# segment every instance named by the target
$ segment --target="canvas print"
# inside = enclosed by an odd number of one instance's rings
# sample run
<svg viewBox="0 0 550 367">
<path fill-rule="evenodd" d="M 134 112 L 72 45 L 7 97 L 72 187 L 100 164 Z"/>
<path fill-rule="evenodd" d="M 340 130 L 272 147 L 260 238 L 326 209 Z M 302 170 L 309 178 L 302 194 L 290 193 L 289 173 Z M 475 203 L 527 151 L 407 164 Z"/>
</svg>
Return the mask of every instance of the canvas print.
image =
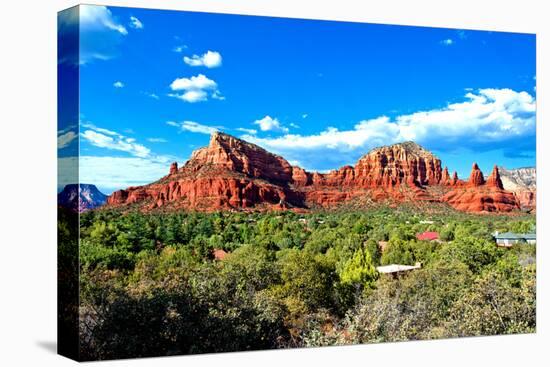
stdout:
<svg viewBox="0 0 550 367">
<path fill-rule="evenodd" d="M 526 333 L 536 332 L 536 36 L 532 34 L 281 18 L 85 5 L 58 13 L 58 206 L 59 352 L 77 361 L 342 345 Z"/>
</svg>

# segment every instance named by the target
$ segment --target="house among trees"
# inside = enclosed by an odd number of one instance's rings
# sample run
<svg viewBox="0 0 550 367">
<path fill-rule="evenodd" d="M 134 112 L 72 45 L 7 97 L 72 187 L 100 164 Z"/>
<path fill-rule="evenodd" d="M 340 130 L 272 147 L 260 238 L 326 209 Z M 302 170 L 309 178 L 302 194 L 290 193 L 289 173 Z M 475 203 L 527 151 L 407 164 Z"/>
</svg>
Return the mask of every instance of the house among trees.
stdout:
<svg viewBox="0 0 550 367">
<path fill-rule="evenodd" d="M 222 249 L 215 249 L 212 251 L 212 255 L 215 260 L 220 260 L 220 261 L 224 259 L 228 254 L 227 252 Z"/>
<path fill-rule="evenodd" d="M 427 231 L 425 232 L 419 233 L 415 236 L 418 240 L 427 241 L 434 241 L 439 240 L 439 232 Z"/>
<path fill-rule="evenodd" d="M 536 233 L 523 233 L 505 232 L 503 233 L 495 232 L 494 236 L 497 246 L 502 247 L 510 247 L 515 244 L 525 243 L 530 244 L 536 244 Z"/>
<path fill-rule="evenodd" d="M 376 268 L 379 273 L 384 274 L 388 274 L 394 277 L 396 277 L 405 273 L 416 269 L 420 269 L 422 266 L 422 264 L 418 262 L 413 266 L 409 265 L 390 264 L 392 265 L 379 266 Z"/>
</svg>

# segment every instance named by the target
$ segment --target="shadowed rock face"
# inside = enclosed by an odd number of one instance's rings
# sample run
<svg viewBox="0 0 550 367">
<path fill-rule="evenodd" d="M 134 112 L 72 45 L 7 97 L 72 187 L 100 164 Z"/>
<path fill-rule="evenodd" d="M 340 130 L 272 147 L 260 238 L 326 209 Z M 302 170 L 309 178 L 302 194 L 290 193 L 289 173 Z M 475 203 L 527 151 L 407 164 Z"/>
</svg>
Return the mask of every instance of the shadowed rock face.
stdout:
<svg viewBox="0 0 550 367">
<path fill-rule="evenodd" d="M 309 172 L 299 167 L 293 167 L 286 160 L 255 145 L 223 133 L 215 132 L 211 137 L 209 145 L 195 151 L 185 165 L 179 168 L 175 162 L 170 167 L 168 175 L 153 183 L 138 187 L 132 187 L 114 192 L 107 201 L 110 206 L 136 206 L 142 210 L 161 208 L 168 210 L 184 209 L 210 211 L 229 209 L 260 209 L 275 210 L 292 208 L 305 209 L 316 207 L 331 208 L 342 204 L 368 198 L 369 202 L 384 200 L 396 202 L 409 201 L 443 201 L 460 210 L 477 211 L 509 211 L 508 207 L 515 207 L 499 183 L 498 169 L 491 176 L 487 186 L 479 168 L 475 163 L 468 183 L 458 180 L 456 173 L 450 178 L 447 168 L 442 172 L 441 161 L 430 152 L 412 141 L 374 149 L 359 159 L 355 166 L 346 166 L 328 173 Z M 495 189 L 504 192 L 499 196 L 493 195 L 490 200 L 496 203 L 490 210 L 488 205 L 467 205 L 468 200 L 475 202 L 479 198 L 455 194 L 445 197 L 453 190 L 479 187 L 479 192 Z M 430 186 L 443 187 L 445 192 L 439 194 L 427 193 Z"/>
</svg>

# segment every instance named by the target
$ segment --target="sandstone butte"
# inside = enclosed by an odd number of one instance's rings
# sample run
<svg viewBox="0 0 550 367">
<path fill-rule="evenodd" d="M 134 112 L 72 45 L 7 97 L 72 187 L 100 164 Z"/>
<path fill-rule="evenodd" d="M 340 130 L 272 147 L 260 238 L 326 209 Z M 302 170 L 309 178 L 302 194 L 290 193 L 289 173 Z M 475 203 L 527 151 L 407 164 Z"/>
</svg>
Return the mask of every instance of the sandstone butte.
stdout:
<svg viewBox="0 0 550 367">
<path fill-rule="evenodd" d="M 220 132 L 211 134 L 210 144 L 193 152 L 191 157 L 181 168 L 175 163 L 171 164 L 168 175 L 148 185 L 132 187 L 114 192 L 107 200 L 107 207 L 121 207 L 136 208 L 143 211 L 156 210 L 192 210 L 205 211 L 228 210 L 279 210 L 292 209 L 298 211 L 319 208 L 332 208 L 349 204 L 360 205 L 384 201 L 391 203 L 416 202 L 426 203 L 439 202 L 447 203 L 455 209 L 470 212 L 511 212 L 519 209 L 519 204 L 514 194 L 503 189 L 497 166 L 486 180 L 478 166 L 474 163 L 469 181 L 460 181 L 455 171 L 451 177 L 447 168 L 442 170 L 441 161 L 430 152 L 412 141 L 374 149 L 359 159 L 354 166 L 345 166 L 328 173 L 309 172 L 299 167 L 293 166 L 283 158 L 253 144 Z"/>
</svg>

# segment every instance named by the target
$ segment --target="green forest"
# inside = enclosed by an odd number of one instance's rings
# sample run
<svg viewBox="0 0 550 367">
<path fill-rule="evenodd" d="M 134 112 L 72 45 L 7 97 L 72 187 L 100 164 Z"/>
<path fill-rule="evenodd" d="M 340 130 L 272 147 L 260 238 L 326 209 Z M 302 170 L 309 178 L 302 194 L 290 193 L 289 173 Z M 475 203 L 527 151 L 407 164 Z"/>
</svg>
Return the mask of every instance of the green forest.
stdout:
<svg viewBox="0 0 550 367">
<path fill-rule="evenodd" d="M 535 245 L 522 243 L 506 248 L 497 247 L 492 234 L 496 231 L 525 233 L 535 231 L 535 217 L 531 215 L 474 215 L 461 213 L 423 214 L 407 208 L 381 209 L 367 211 L 295 213 L 291 211 L 263 213 L 226 212 L 208 213 L 150 213 L 92 210 L 80 216 L 80 251 L 79 317 L 80 351 L 83 360 L 335 345 L 535 332 L 536 288 Z M 414 265 L 421 262 L 421 267 L 398 276 L 378 273 L 376 266 L 391 264 Z M 439 232 L 440 241 L 419 241 L 415 235 L 425 231 Z M 60 220 L 61 239 L 71 237 L 71 229 Z"/>
</svg>

